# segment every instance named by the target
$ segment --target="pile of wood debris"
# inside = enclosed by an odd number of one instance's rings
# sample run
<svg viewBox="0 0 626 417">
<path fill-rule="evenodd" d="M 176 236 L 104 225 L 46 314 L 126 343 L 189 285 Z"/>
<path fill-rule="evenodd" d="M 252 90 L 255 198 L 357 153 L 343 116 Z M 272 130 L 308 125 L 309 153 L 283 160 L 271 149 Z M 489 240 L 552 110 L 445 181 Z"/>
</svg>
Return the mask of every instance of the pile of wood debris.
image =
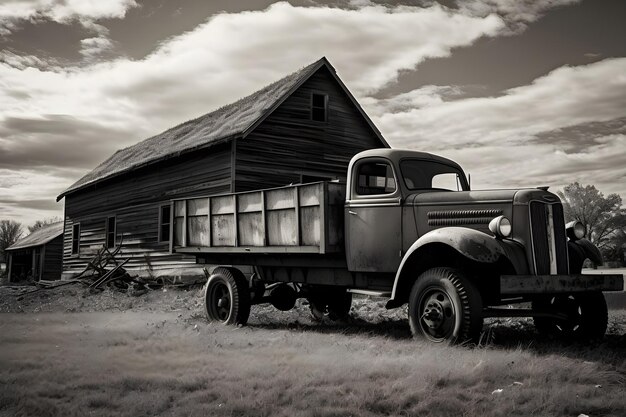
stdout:
<svg viewBox="0 0 626 417">
<path fill-rule="evenodd" d="M 39 281 L 34 284 L 38 287 L 14 294 L 19 297 L 68 285 L 79 284 L 83 286 L 91 292 L 98 292 L 108 288 L 128 293 L 134 296 L 140 296 L 151 290 L 166 287 L 188 287 L 206 282 L 202 280 L 182 283 L 170 281 L 161 277 L 140 277 L 136 275 L 131 275 L 124 267 L 130 259 L 117 259 L 122 246 L 120 243 L 113 252 L 103 245 L 88 263 L 83 271 L 70 280 L 62 281 Z M 208 272 L 205 268 L 204 273 L 208 279 Z"/>
</svg>

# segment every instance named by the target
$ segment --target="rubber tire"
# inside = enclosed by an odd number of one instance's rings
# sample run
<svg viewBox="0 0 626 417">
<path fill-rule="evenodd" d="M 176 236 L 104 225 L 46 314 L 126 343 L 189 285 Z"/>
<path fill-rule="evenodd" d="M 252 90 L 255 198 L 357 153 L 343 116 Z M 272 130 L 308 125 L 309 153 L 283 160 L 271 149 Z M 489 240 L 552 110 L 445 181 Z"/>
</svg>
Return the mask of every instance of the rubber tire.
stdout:
<svg viewBox="0 0 626 417">
<path fill-rule="evenodd" d="M 562 325 L 562 320 L 543 317 L 537 317 L 533 318 L 536 329 L 543 336 L 552 336 L 562 338 L 567 340 L 586 341 L 604 338 L 608 325 L 608 310 L 604 296 L 601 292 L 591 292 L 589 293 L 571 294 L 552 296 L 544 296 L 533 301 L 532 306 L 533 310 L 548 310 L 552 308 L 552 299 L 555 303 L 562 302 L 566 299 L 576 303 L 580 315 L 577 323 L 579 327 L 575 329 L 568 329 L 569 326 Z M 560 301 L 558 297 L 562 297 Z M 561 328 L 557 327 L 558 324 Z"/>
<path fill-rule="evenodd" d="M 474 285 L 461 271 L 446 267 L 439 267 L 430 269 L 421 274 L 416 281 L 409 296 L 409 308 L 408 312 L 411 331 L 415 338 L 423 338 L 436 343 L 456 344 L 468 342 L 477 343 L 483 326 L 482 305 L 482 297 Z M 421 321 L 421 313 L 417 311 L 422 298 L 432 289 L 441 291 L 447 295 L 454 309 L 454 321 L 452 329 L 449 333 L 439 339 L 426 330 L 427 325 Z"/>
<path fill-rule="evenodd" d="M 204 301 L 205 313 L 209 321 L 216 322 L 221 322 L 227 325 L 245 325 L 249 317 L 251 304 L 249 284 L 242 272 L 235 268 L 218 267 L 213 272 L 209 278 L 205 287 Z M 213 314 L 211 306 L 209 304 L 209 295 L 212 289 L 216 285 L 225 285 L 228 289 L 230 300 L 230 310 L 228 315 L 225 319 L 221 319 Z"/>
<path fill-rule="evenodd" d="M 338 321 L 348 319 L 352 303 L 352 294 L 343 289 L 336 291 L 330 291 L 327 293 L 316 292 L 308 297 L 311 314 L 313 320 L 320 322 L 327 318 L 333 321 Z"/>
</svg>

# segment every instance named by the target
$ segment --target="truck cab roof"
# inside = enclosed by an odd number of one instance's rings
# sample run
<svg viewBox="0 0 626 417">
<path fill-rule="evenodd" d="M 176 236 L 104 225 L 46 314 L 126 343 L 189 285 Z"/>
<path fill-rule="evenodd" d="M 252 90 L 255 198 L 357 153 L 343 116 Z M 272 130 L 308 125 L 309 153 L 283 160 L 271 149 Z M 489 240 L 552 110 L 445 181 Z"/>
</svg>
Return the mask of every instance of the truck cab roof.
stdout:
<svg viewBox="0 0 626 417">
<path fill-rule="evenodd" d="M 403 159 L 413 158 L 416 159 L 422 159 L 434 161 L 449 165 L 457 168 L 463 171 L 460 165 L 449 159 L 430 153 L 404 149 L 377 148 L 360 152 L 353 157 L 351 163 L 366 157 L 382 157 L 391 161 L 396 165 Z"/>
</svg>

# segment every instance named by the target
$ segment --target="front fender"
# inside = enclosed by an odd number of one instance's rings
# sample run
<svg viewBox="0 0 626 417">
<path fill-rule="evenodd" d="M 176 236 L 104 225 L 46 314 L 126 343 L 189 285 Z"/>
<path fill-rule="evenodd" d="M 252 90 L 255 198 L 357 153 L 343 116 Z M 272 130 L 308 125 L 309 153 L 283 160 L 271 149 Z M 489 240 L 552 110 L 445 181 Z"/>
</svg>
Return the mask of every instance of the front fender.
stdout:
<svg viewBox="0 0 626 417">
<path fill-rule="evenodd" d="M 426 245 L 434 243 L 444 244 L 452 248 L 465 257 L 476 262 L 487 263 L 495 263 L 502 257 L 509 258 L 502 242 L 487 234 L 478 230 L 461 227 L 444 227 L 427 233 L 414 242 L 404 256 L 397 271 L 394 282 L 391 297 L 387 304 L 388 309 L 396 306 L 394 302 L 404 266 L 415 252 Z"/>
<path fill-rule="evenodd" d="M 582 239 L 574 241 L 570 240 L 568 244 L 569 265 L 570 273 L 581 273 L 585 259 L 589 259 L 596 265 L 602 265 L 603 261 L 602 254 L 596 246 L 587 239 Z"/>
<path fill-rule="evenodd" d="M 506 254 L 501 242 L 486 233 L 473 229 L 461 227 L 446 227 L 431 231 L 420 237 L 408 250 L 403 259 L 402 264 L 414 252 L 421 247 L 431 243 L 443 243 L 453 248 L 461 254 L 468 258 L 478 262 L 492 263 L 497 261 L 500 256 L 505 256 Z"/>
</svg>

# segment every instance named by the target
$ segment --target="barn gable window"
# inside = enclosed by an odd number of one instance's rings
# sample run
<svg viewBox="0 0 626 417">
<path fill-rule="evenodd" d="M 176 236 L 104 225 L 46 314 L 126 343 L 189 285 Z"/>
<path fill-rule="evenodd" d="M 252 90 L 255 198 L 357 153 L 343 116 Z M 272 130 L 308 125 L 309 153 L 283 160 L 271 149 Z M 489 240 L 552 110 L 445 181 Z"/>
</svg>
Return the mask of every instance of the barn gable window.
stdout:
<svg viewBox="0 0 626 417">
<path fill-rule="evenodd" d="M 72 239 L 71 254 L 73 255 L 77 255 L 79 254 L 80 244 L 80 223 L 77 223 L 72 225 Z"/>
<path fill-rule="evenodd" d="M 322 94 L 312 93 L 311 100 L 311 120 L 321 122 L 326 122 L 328 115 L 328 97 L 326 94 Z"/>
<path fill-rule="evenodd" d="M 160 207 L 159 222 L 159 242 L 169 242 L 170 240 L 171 206 L 169 205 L 164 205 Z"/>
<path fill-rule="evenodd" d="M 107 248 L 114 248 L 116 243 L 116 216 L 112 216 L 107 218 L 106 225 L 106 239 L 105 243 Z"/>
</svg>

